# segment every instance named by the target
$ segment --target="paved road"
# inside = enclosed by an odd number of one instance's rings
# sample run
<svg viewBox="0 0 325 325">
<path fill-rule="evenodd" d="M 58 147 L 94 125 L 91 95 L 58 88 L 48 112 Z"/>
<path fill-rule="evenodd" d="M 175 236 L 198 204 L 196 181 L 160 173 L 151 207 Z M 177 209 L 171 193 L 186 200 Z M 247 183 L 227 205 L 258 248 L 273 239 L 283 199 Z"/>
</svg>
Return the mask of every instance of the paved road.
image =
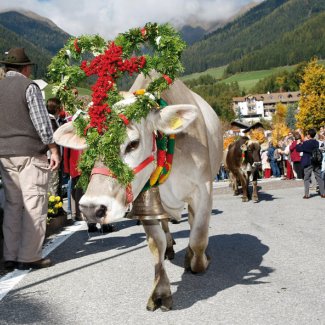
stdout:
<svg viewBox="0 0 325 325">
<path fill-rule="evenodd" d="M 0 304 L 0 324 L 158 324 L 182 325 L 195 324 L 264 324 L 325 324 L 325 200 L 316 195 L 307 201 L 302 199 L 303 192 L 302 183 L 284 182 L 262 184 L 260 203 L 242 203 L 240 197 L 234 197 L 220 182 L 215 190 L 214 207 L 211 218 L 208 253 L 213 259 L 205 275 L 197 276 L 184 272 L 182 266 L 189 233 L 186 214 L 180 224 L 171 226 L 177 244 L 175 260 L 166 262 L 174 300 L 174 309 L 169 312 L 148 312 L 145 308 L 150 291 L 154 273 L 151 256 L 147 247 L 142 226 L 136 226 L 134 220 L 119 222 L 120 230 L 115 233 L 88 237 L 85 225 L 81 223 L 70 227 L 58 237 L 49 242 L 45 250 L 57 265 L 48 269 L 33 271 L 15 271 L 0 279 L 0 290 L 3 294 Z M 4 296 L 14 282 L 16 286 Z"/>
</svg>

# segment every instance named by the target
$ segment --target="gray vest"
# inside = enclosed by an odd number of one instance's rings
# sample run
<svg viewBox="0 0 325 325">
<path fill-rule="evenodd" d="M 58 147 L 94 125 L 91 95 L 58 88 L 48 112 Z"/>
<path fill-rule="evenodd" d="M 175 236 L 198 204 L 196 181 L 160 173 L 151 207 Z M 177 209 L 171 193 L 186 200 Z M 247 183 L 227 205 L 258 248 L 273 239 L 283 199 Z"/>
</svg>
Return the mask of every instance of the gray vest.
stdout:
<svg viewBox="0 0 325 325">
<path fill-rule="evenodd" d="M 46 153 L 48 146 L 43 144 L 31 120 L 26 99 L 26 89 L 33 81 L 27 78 L 20 76 L 16 76 L 14 77 L 7 77 L 0 81 L 0 156 L 32 156 Z"/>
</svg>

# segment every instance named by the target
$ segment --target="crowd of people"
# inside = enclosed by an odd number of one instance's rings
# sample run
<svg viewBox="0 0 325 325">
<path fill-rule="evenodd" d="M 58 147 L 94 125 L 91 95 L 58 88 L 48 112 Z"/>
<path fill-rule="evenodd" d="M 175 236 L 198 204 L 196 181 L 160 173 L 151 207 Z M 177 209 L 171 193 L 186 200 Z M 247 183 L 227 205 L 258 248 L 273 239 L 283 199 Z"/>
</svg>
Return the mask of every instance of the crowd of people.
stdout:
<svg viewBox="0 0 325 325">
<path fill-rule="evenodd" d="M 307 199 L 310 198 L 309 191 L 312 184 L 312 174 L 313 174 L 317 183 L 317 188 L 321 196 L 325 197 L 324 185 L 325 177 L 325 134 L 324 127 L 321 127 L 318 132 L 313 128 L 309 129 L 304 135 L 299 129 L 291 132 L 275 145 L 271 140 L 268 145 L 261 150 L 261 155 L 263 175 L 264 178 L 280 178 L 283 180 L 290 180 L 295 179 L 304 181 L 305 194 L 303 198 Z M 322 158 L 316 163 L 311 160 L 313 150 L 319 148 L 322 156 Z"/>
</svg>

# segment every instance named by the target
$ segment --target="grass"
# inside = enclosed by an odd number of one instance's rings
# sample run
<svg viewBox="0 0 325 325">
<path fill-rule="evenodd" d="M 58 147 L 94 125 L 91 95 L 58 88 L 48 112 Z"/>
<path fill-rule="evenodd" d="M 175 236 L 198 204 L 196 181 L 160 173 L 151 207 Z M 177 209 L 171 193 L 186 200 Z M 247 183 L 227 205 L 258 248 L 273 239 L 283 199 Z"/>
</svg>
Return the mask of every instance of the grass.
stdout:
<svg viewBox="0 0 325 325">
<path fill-rule="evenodd" d="M 92 92 L 91 90 L 86 88 L 76 87 L 78 90 L 79 97 L 80 96 L 84 96 L 86 95 L 91 96 Z M 54 87 L 50 84 L 45 87 L 45 100 L 49 99 L 47 98 L 55 97 L 52 92 L 52 87 Z"/>
<path fill-rule="evenodd" d="M 180 78 L 183 81 L 191 79 L 196 79 L 203 75 L 207 75 L 208 74 L 217 79 L 221 79 L 227 66 L 220 66 L 222 67 L 215 68 L 211 68 L 203 72 L 190 74 L 191 75 L 186 75 Z"/>
<path fill-rule="evenodd" d="M 294 65 L 295 66 L 290 66 L 273 68 L 268 70 L 263 70 L 247 72 L 238 73 L 227 78 L 221 81 L 222 82 L 229 83 L 234 82 L 238 82 L 239 86 L 241 90 L 249 91 L 250 90 L 256 85 L 258 81 L 272 75 L 285 70 L 289 72 L 294 70 L 296 66 Z"/>
</svg>

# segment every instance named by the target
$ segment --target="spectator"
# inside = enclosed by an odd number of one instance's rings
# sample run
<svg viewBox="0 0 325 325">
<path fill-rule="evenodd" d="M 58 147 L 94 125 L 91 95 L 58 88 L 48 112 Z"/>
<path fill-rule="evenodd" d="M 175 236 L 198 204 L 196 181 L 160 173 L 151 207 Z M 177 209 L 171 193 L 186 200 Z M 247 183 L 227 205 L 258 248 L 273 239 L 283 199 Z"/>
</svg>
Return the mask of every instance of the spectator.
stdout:
<svg viewBox="0 0 325 325">
<path fill-rule="evenodd" d="M 301 160 L 301 164 L 304 170 L 304 186 L 305 192 L 304 199 L 310 199 L 309 190 L 312 172 L 314 173 L 316 180 L 318 184 L 321 197 L 325 198 L 324 180 L 321 177 L 321 165 L 313 165 L 311 162 L 311 154 L 314 149 L 319 147 L 319 142 L 314 139 L 316 135 L 316 130 L 312 128 L 308 130 L 307 135 L 307 140 L 302 143 L 299 139 L 296 148 L 297 152 L 304 152 Z"/>
<path fill-rule="evenodd" d="M 5 261 L 4 265 L 7 270 L 17 268 L 23 270 L 31 268 L 37 269 L 52 266 L 52 261 L 47 258 L 42 258 L 42 246 L 45 237 L 48 203 L 48 197 L 47 193 L 49 174 L 49 170 L 58 170 L 60 162 L 60 155 L 58 147 L 53 141 L 53 133 L 50 120 L 39 87 L 28 77 L 31 75 L 33 63 L 28 58 L 23 48 L 11 48 L 4 59 L 0 63 L 4 63 L 6 75 L 4 79 L 0 81 L 0 168 L 5 194 L 4 218 L 3 227 L 4 240 L 3 255 Z M 51 157 L 49 163 L 46 154 L 47 150 L 51 150 Z"/>
<path fill-rule="evenodd" d="M 49 98 L 46 103 L 46 105 L 49 115 L 53 131 L 55 131 L 58 129 L 59 125 L 57 121 L 59 117 L 60 112 L 62 109 L 60 100 L 56 98 Z M 59 170 L 51 171 L 49 177 L 49 181 L 48 192 L 52 195 L 58 196 L 56 195 L 62 196 L 61 190 L 62 183 L 61 178 L 62 180 L 62 175 L 61 168 L 57 169 Z M 51 155 L 50 151 L 48 151 L 48 156 L 49 160 Z M 60 153 L 62 156 L 61 147 L 60 149 Z"/>
<path fill-rule="evenodd" d="M 286 141 L 286 145 L 285 148 L 282 152 L 283 162 L 284 160 L 286 173 L 284 180 L 285 179 L 287 180 L 294 179 L 293 169 L 292 166 L 290 150 L 290 146 L 292 143 L 294 139 L 292 136 L 289 136 Z"/>
<path fill-rule="evenodd" d="M 263 175 L 264 178 L 270 178 L 271 176 L 271 168 L 268 156 L 268 154 L 267 150 L 263 150 L 261 156 L 262 167 Z"/>
<path fill-rule="evenodd" d="M 292 162 L 293 168 L 296 178 L 300 180 L 303 179 L 303 170 L 301 166 L 301 154 L 303 153 L 297 152 L 296 147 L 298 139 L 300 141 L 301 141 L 301 137 L 300 133 L 296 132 L 294 134 L 294 140 L 289 147 L 290 153 L 290 157 Z"/>
<path fill-rule="evenodd" d="M 276 149 L 272 142 L 269 143 L 268 153 L 268 157 L 270 164 L 272 172 L 272 176 L 270 177 L 280 177 L 280 171 L 278 166 L 277 159 L 278 159 L 275 154 Z"/>
</svg>

